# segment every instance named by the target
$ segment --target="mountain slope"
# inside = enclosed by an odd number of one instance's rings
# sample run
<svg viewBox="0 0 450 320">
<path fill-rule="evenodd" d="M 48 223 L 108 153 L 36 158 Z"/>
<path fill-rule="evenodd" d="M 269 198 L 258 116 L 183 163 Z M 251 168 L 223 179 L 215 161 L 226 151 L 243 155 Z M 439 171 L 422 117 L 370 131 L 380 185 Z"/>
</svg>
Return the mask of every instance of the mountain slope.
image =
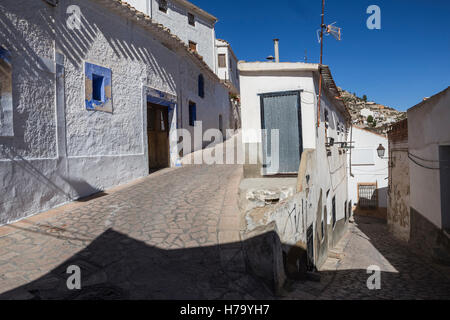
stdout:
<svg viewBox="0 0 450 320">
<path fill-rule="evenodd" d="M 352 117 L 353 125 L 354 125 L 368 129 L 378 133 L 384 134 L 387 132 L 390 125 L 406 118 L 406 113 L 404 112 L 398 111 L 393 108 L 373 102 L 367 101 L 367 98 L 361 98 L 345 90 L 338 88 L 344 101 L 348 107 Z"/>
</svg>

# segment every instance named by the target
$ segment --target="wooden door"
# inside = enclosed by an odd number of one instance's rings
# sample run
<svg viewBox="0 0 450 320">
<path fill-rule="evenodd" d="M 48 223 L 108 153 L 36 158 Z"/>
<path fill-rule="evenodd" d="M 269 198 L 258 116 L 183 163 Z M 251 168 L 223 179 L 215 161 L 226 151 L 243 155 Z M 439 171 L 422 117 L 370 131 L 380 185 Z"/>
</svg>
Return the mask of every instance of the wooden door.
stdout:
<svg viewBox="0 0 450 320">
<path fill-rule="evenodd" d="M 147 123 L 149 159 L 149 165 L 150 169 L 159 169 L 169 167 L 169 131 L 168 112 L 168 108 L 164 106 L 148 103 L 147 116 Z"/>
</svg>

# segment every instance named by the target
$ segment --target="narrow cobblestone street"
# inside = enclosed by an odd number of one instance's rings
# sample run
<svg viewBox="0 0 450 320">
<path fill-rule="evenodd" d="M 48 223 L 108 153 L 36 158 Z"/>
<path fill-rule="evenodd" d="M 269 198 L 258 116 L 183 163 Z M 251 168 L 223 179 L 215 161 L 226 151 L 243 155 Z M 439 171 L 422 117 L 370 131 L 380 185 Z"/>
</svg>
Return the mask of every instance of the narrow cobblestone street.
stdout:
<svg viewBox="0 0 450 320">
<path fill-rule="evenodd" d="M 271 296 L 261 284 L 245 274 L 245 268 L 239 241 L 239 224 L 236 193 L 241 173 L 241 166 L 195 166 L 163 170 L 110 195 L 89 201 L 86 205 L 63 212 L 40 215 L 0 229 L 3 235 L 0 239 L 0 299 L 96 299 L 100 298 L 115 299 L 246 299 L 263 298 Z M 68 291 L 66 284 L 66 268 L 71 265 L 78 265 L 82 271 L 82 291 Z"/>
<path fill-rule="evenodd" d="M 188 166 L 180 169 L 166 169 L 97 198 L 67 206 L 0 228 L 0 299 L 271 299 L 275 298 L 261 282 L 246 273 L 244 259 L 239 238 L 240 224 L 236 197 L 242 166 Z M 320 272 L 320 282 L 308 281 L 288 281 L 282 299 L 450 299 L 450 268 L 438 265 L 412 252 L 388 233 L 386 225 L 376 219 L 356 217 L 348 232 L 336 247 L 340 252 L 340 259 L 330 257 Z M 67 290 L 67 268 L 71 265 L 78 265 L 82 271 L 82 291 Z M 377 264 L 381 270 L 381 290 L 368 290 L 366 284 L 368 276 L 366 267 Z"/>
<path fill-rule="evenodd" d="M 371 299 L 403 300 L 416 299 L 450 299 L 450 267 L 436 264 L 424 257 L 411 252 L 407 245 L 397 240 L 388 232 L 386 224 L 381 220 L 374 218 L 356 216 L 355 223 L 351 224 L 348 232 L 337 246 L 342 258 L 329 258 L 320 272 L 321 282 L 299 282 L 291 285 L 291 291 L 286 298 L 291 299 L 336 299 L 340 300 Z M 367 280 L 373 273 L 368 273 L 367 268 L 374 265 L 380 267 L 381 275 L 381 290 L 369 290 L 367 286 Z"/>
</svg>

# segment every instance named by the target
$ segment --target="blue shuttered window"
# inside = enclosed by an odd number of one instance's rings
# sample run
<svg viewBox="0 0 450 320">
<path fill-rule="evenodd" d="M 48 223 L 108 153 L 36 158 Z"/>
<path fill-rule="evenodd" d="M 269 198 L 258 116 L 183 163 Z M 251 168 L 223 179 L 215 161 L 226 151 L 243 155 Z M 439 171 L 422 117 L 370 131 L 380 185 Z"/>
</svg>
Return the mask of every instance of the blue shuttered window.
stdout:
<svg viewBox="0 0 450 320">
<path fill-rule="evenodd" d="M 205 94 L 204 89 L 204 79 L 203 75 L 199 75 L 198 80 L 198 93 L 199 97 L 204 98 Z"/>
</svg>

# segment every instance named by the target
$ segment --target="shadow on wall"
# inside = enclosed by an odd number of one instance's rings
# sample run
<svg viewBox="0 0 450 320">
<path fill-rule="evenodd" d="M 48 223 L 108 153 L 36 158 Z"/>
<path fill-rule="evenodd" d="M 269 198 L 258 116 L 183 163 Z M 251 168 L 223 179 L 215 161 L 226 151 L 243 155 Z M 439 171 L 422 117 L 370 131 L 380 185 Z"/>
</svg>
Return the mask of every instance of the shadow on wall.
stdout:
<svg viewBox="0 0 450 320">
<path fill-rule="evenodd" d="M 18 154 L 11 148 L 3 148 L 2 153 L 3 157 L 10 160 L 12 167 L 12 172 L 6 175 L 7 179 L 16 179 L 18 175 L 20 179 L 28 181 L 28 185 L 39 185 L 40 193 L 35 194 L 30 192 L 18 192 L 3 188 L 3 194 L 7 194 L 11 193 L 15 201 L 21 203 L 21 208 L 26 208 L 35 201 L 39 201 L 42 203 L 51 202 L 52 199 L 58 199 L 58 203 L 66 201 L 86 201 L 85 197 L 92 195 L 96 197 L 105 195 L 101 189 L 91 185 L 83 180 L 69 179 L 59 174 L 57 168 L 58 164 L 54 160 L 54 165 L 45 165 L 45 161 L 37 161 L 33 165 L 33 161 L 29 161 Z M 6 223 L 18 217 L 5 215 L 0 215 L 0 224 Z M 6 198 L 0 200 L 0 212 L 5 213 L 9 211 L 4 208 L 10 199 Z M 38 164 L 43 164 L 42 168 Z M 6 185 L 8 185 L 8 180 L 6 180 Z M 16 178 L 13 173 L 17 174 Z"/>
<path fill-rule="evenodd" d="M 70 300 L 159 299 L 272 299 L 277 298 L 263 285 L 264 281 L 248 274 L 238 249 L 243 245 L 239 243 L 232 243 L 225 245 L 184 249 L 164 250 L 134 239 L 113 230 L 109 229 L 94 240 L 84 249 L 35 281 L 1 294 L 0 299 L 65 299 Z M 309 297 L 333 299 L 415 299 L 450 298 L 450 279 L 443 283 L 442 274 L 427 265 L 428 270 L 424 273 L 422 259 L 411 253 L 384 230 L 385 226 L 374 218 L 356 217 L 358 228 L 363 232 L 358 235 L 371 240 L 370 242 L 392 267 L 387 271 L 382 265 L 381 280 L 382 290 L 368 290 L 367 285 L 368 274 L 364 264 L 358 269 L 320 272 L 321 283 L 302 280 L 286 285 L 284 295 L 289 295 L 289 287 L 296 286 L 306 292 Z M 81 290 L 70 291 L 67 287 L 67 280 L 70 275 L 65 272 L 71 264 L 81 267 Z M 264 239 L 271 239 L 274 235 L 266 234 Z M 254 237 L 253 244 L 262 243 Z M 271 266 L 266 264 L 267 272 L 271 272 Z M 367 264 L 374 264 L 369 256 Z M 433 288 L 433 290 L 423 290 L 423 288 Z M 46 236 L 57 236 L 50 233 Z"/>
<path fill-rule="evenodd" d="M 163 82 L 168 84 L 173 92 L 176 92 L 176 87 L 173 76 L 169 74 L 169 72 L 159 65 L 155 57 L 150 51 L 151 46 L 145 41 L 137 45 L 137 38 L 132 36 L 130 29 L 130 33 L 123 31 L 130 27 L 128 23 L 120 18 L 115 19 L 117 15 L 97 4 L 79 0 L 77 1 L 64 1 L 56 8 L 55 13 L 58 17 L 55 24 L 52 19 L 53 17 L 47 13 L 41 14 L 41 18 L 45 21 L 48 32 L 56 38 L 56 45 L 74 66 L 81 66 L 86 56 L 95 41 L 98 41 L 99 36 L 104 38 L 115 53 L 117 59 L 125 59 L 144 63 L 164 81 Z M 69 16 L 65 12 L 68 5 L 78 5 L 81 10 L 81 29 L 71 30 L 66 27 L 66 20 Z M 116 28 L 110 23 L 113 16 L 116 22 Z M 146 38 L 152 38 L 151 34 L 146 31 L 142 30 L 143 33 L 148 33 Z"/>
<path fill-rule="evenodd" d="M 56 48 L 62 52 L 73 66 L 82 67 L 86 54 L 100 37 L 104 37 L 116 55 L 116 59 L 125 59 L 144 63 L 166 83 L 170 86 L 171 90 L 175 92 L 176 88 L 173 76 L 169 72 L 159 65 L 155 57 L 150 51 L 151 46 L 148 41 L 143 41 L 138 46 L 130 33 L 124 32 L 130 26 L 118 16 L 116 20 L 117 28 L 111 27 L 111 19 L 116 15 L 103 7 L 92 2 L 76 0 L 68 2 L 63 0 L 54 8 L 39 1 L 33 8 L 38 19 L 31 19 L 20 6 L 12 13 L 20 19 L 30 20 L 37 23 L 43 20 L 43 36 L 50 40 L 55 39 Z M 18 30 L 7 15 L 0 15 L 0 24 L 1 28 L 0 39 L 4 41 L 7 48 L 14 55 L 20 54 L 24 59 L 25 68 L 24 72 L 29 76 L 39 76 L 42 70 L 49 69 L 30 45 L 28 39 L 23 36 L 23 30 Z M 81 10 L 81 28 L 72 30 L 67 27 L 66 20 L 71 16 L 65 12 L 69 5 L 78 5 Z M 144 35 L 147 32 L 147 38 L 153 38 L 149 32 L 143 30 Z M 13 8 L 12 4 L 7 8 Z M 164 47 L 160 46 L 162 52 Z"/>
</svg>

